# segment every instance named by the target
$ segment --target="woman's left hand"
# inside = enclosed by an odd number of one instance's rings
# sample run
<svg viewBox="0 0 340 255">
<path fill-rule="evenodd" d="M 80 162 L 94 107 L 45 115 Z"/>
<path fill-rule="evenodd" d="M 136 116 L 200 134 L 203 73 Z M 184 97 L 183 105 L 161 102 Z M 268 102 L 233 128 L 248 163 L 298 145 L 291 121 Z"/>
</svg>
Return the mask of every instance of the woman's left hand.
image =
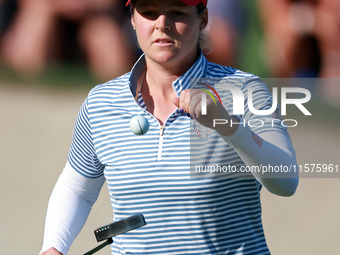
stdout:
<svg viewBox="0 0 340 255">
<path fill-rule="evenodd" d="M 231 117 L 226 110 L 221 104 L 218 99 L 213 100 L 207 93 L 200 89 L 187 89 L 182 91 L 179 98 L 174 98 L 173 103 L 179 108 L 184 110 L 184 112 L 189 113 L 191 117 L 196 120 L 202 125 L 206 127 L 211 128 L 215 130 L 222 135 L 230 135 L 234 133 L 237 129 L 237 124 L 230 128 L 230 121 Z M 206 115 L 202 115 L 202 93 L 206 94 Z M 215 125 L 215 121 L 216 119 L 229 121 L 227 124 L 220 124 Z M 220 123 L 223 121 L 218 121 Z"/>
</svg>

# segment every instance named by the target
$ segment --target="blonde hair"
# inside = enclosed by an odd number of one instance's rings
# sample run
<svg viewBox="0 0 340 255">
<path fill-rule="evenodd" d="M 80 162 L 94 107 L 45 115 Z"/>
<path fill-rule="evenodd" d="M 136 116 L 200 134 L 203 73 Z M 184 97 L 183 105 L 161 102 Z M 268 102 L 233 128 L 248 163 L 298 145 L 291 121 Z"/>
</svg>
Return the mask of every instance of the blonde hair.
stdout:
<svg viewBox="0 0 340 255">
<path fill-rule="evenodd" d="M 209 34 L 205 31 L 200 31 L 198 39 L 198 46 L 201 50 L 204 55 L 209 55 L 212 51 L 211 42 L 211 38 Z"/>
</svg>

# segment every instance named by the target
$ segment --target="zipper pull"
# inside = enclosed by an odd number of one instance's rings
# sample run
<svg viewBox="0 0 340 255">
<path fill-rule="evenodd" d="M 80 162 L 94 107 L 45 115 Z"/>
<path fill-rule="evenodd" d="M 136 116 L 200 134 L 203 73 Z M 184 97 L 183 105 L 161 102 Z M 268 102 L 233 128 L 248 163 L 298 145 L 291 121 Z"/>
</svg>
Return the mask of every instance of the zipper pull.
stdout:
<svg viewBox="0 0 340 255">
<path fill-rule="evenodd" d="M 164 126 L 162 124 L 160 127 L 160 136 L 163 136 L 164 130 Z"/>
</svg>

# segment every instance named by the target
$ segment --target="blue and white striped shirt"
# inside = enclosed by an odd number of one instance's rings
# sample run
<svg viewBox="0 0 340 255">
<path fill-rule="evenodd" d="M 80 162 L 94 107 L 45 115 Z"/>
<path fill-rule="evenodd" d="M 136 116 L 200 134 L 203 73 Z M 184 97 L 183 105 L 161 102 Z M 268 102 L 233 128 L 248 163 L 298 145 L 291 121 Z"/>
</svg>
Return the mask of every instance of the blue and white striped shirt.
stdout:
<svg viewBox="0 0 340 255">
<path fill-rule="evenodd" d="M 72 143 L 69 154 L 69 162 L 76 171 L 89 178 L 96 178 L 104 174 L 108 185 L 115 220 L 119 220 L 137 213 L 142 213 L 147 223 L 144 227 L 116 237 L 112 246 L 112 254 L 245 254 L 270 254 L 266 244 L 261 221 L 260 183 L 254 178 L 190 178 L 190 151 L 196 148 L 190 148 L 190 143 L 195 140 L 190 134 L 190 119 L 177 110 L 170 115 L 162 127 L 154 116 L 147 111 L 141 95 L 135 100 L 136 85 L 141 71 L 145 64 L 144 56 L 140 58 L 131 72 L 92 89 L 82 106 L 76 121 Z M 201 54 L 197 61 L 184 75 L 173 82 L 172 86 L 178 96 L 182 90 L 190 88 L 190 78 L 239 78 L 241 88 L 246 96 L 248 87 L 255 87 L 254 105 L 258 109 L 267 109 L 271 107 L 271 95 L 265 85 L 256 76 L 209 62 Z M 206 140 L 200 139 L 208 150 L 200 152 L 205 163 L 217 163 L 241 166 L 245 164 L 234 149 L 213 131 Z M 130 118 L 137 115 L 142 115 L 149 121 L 150 127 L 146 135 L 136 136 L 129 129 Z M 287 131 L 278 125 L 272 127 L 253 128 L 253 131 L 257 133 L 273 130 Z M 259 117 L 252 115 L 246 107 L 243 117 L 246 120 Z M 228 111 L 232 111 L 232 103 L 225 106 Z M 222 97 L 227 98 L 231 95 L 221 93 Z"/>
</svg>

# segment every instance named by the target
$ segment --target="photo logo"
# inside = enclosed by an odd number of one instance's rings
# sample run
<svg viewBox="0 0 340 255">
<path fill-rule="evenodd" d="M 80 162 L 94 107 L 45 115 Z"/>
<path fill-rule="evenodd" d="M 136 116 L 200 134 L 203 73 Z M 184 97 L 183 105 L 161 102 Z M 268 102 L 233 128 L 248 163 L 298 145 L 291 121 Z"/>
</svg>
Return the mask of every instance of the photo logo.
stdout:
<svg viewBox="0 0 340 255">
<path fill-rule="evenodd" d="M 232 96 L 232 101 L 228 102 L 230 108 L 232 103 L 232 111 L 228 110 L 230 115 L 245 115 L 245 108 L 256 116 L 264 116 L 261 120 L 261 118 L 252 119 L 248 121 L 242 120 L 236 123 L 235 120 L 217 119 L 213 119 L 213 127 L 220 125 L 241 125 L 245 126 L 247 125 L 252 128 L 267 126 L 269 125 L 273 127 L 278 124 L 284 127 L 296 127 L 299 123 L 294 119 L 282 119 L 287 113 L 287 105 L 293 105 L 299 109 L 305 116 L 310 116 L 312 115 L 307 109 L 304 104 L 310 101 L 311 97 L 311 92 L 305 88 L 295 87 L 280 87 L 280 90 L 276 87 L 272 87 L 271 105 L 269 105 L 270 109 L 256 109 L 256 97 L 254 94 L 254 90 L 251 86 L 247 91 L 243 91 L 240 86 L 235 86 L 232 82 L 228 83 L 223 83 L 217 82 L 212 86 L 202 82 L 199 82 L 199 89 L 205 92 L 201 94 L 201 115 L 207 115 L 207 102 L 208 94 L 214 102 L 215 106 L 218 104 L 217 99 L 222 106 L 222 101 L 227 91 L 228 99 L 231 93 Z M 203 126 L 194 119 L 193 125 L 194 129 L 200 138 L 207 138 L 212 131 L 212 129 Z M 278 104 L 279 93 L 280 91 L 281 107 L 279 109 Z"/>
<path fill-rule="evenodd" d="M 216 107 L 217 105 L 217 103 L 215 98 L 212 94 L 211 92 L 206 89 L 202 88 L 199 88 L 208 94 L 202 93 L 201 92 L 202 97 L 201 102 L 201 114 L 203 115 L 207 115 L 207 94 L 212 98 L 215 104 Z M 216 95 L 218 99 L 221 104 L 222 105 L 223 105 L 220 97 L 215 89 L 211 86 L 204 83 L 202 83 L 202 84 L 210 89 Z"/>
</svg>

